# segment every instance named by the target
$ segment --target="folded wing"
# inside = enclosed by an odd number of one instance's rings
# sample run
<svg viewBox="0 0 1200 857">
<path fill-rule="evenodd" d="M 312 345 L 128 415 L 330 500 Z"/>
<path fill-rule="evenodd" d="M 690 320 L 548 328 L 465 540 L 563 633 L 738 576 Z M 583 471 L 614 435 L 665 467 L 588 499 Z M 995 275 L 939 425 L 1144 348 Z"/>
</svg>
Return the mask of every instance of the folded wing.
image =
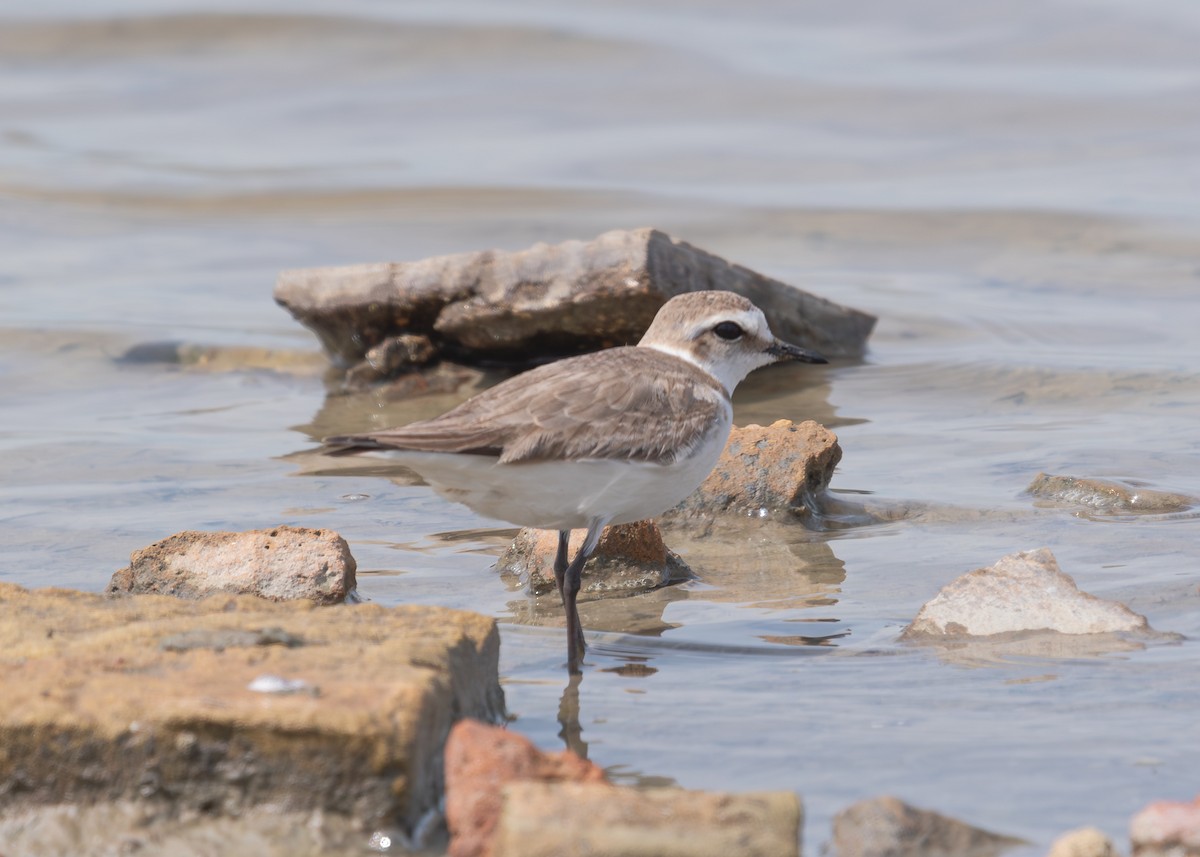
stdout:
<svg viewBox="0 0 1200 857">
<path fill-rule="evenodd" d="M 699 444 L 729 404 L 724 388 L 711 376 L 686 361 L 651 349 L 629 347 L 606 350 L 539 367 L 489 389 L 439 417 L 376 432 L 328 438 L 325 443 L 345 448 L 393 449 L 497 456 L 501 463 L 574 459 L 622 459 L 667 464 L 687 454 Z"/>
</svg>

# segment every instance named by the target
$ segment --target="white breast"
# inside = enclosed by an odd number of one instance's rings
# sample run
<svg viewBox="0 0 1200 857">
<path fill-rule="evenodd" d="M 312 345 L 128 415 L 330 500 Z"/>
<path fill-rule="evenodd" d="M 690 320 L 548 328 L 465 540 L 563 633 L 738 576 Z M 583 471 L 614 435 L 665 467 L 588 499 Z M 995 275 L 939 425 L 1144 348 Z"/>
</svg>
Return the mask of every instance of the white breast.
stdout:
<svg viewBox="0 0 1200 857">
<path fill-rule="evenodd" d="M 714 467 L 729 437 L 733 411 L 726 405 L 719 420 L 687 457 L 667 465 L 617 460 L 544 461 L 499 464 L 494 457 L 462 454 L 427 453 L 392 450 L 370 453 L 375 457 L 387 457 L 417 472 L 444 498 L 466 505 L 480 515 L 521 526 L 555 530 L 585 528 L 594 520 L 617 524 L 652 518 L 679 503 L 696 489 Z"/>
</svg>

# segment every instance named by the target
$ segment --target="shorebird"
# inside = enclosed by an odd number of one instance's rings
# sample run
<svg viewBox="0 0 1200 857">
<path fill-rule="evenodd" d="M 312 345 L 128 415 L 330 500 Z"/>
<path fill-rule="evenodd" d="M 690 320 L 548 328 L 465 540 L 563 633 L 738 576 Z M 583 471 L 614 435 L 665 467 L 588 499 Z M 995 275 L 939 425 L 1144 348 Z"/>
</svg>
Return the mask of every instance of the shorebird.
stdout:
<svg viewBox="0 0 1200 857">
<path fill-rule="evenodd" d="M 483 391 L 439 417 L 379 431 L 330 437 L 324 441 L 335 453 L 362 452 L 385 456 L 418 473 L 444 498 L 463 504 L 483 516 L 526 527 L 559 531 L 554 573 L 566 615 L 569 671 L 578 673 L 585 646 L 577 605 L 583 566 L 595 548 L 604 526 L 652 518 L 677 504 L 698 487 L 715 465 L 732 429 L 731 396 L 737 384 L 756 368 L 784 360 L 825 363 L 823 356 L 776 339 L 760 309 L 744 297 L 724 290 L 683 293 L 665 303 L 638 344 L 581 355 L 535 368 Z M 568 540 L 571 529 L 587 529 L 583 545 L 568 564 Z"/>
</svg>

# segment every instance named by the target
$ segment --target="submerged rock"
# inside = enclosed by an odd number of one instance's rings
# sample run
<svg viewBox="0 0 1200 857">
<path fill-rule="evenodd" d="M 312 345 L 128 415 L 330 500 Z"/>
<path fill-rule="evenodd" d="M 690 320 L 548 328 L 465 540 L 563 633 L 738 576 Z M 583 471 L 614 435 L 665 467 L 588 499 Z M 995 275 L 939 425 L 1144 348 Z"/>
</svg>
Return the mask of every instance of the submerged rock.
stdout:
<svg viewBox="0 0 1200 857">
<path fill-rule="evenodd" d="M 377 382 L 398 376 L 403 370 L 422 366 L 430 361 L 436 354 L 436 348 L 427 335 L 404 334 L 387 338 L 367 351 L 363 360 L 346 373 L 345 384 L 348 389 L 361 389 Z"/>
<path fill-rule="evenodd" d="M 762 307 L 779 337 L 830 356 L 861 354 L 876 319 L 731 263 L 651 228 L 609 231 L 591 241 L 569 241 L 556 245 L 539 244 L 521 252 L 481 251 L 407 262 L 282 271 L 275 286 L 275 300 L 315 333 L 335 362 L 348 366 L 363 360 L 368 351 L 394 336 L 426 335 L 442 355 L 470 362 L 494 360 L 523 362 L 637 342 L 660 306 L 677 293 L 707 289 L 723 289 L 741 293 Z"/>
<path fill-rule="evenodd" d="M 697 490 L 664 516 L 669 519 L 711 515 L 717 513 L 751 514 L 761 516 L 774 512 L 805 513 L 828 487 L 842 454 L 836 435 L 818 423 L 811 420 L 796 424 L 788 420 L 779 420 L 768 427 L 753 425 L 734 427 L 717 465 Z"/>
<path fill-rule="evenodd" d="M 1200 857 L 1200 795 L 1192 801 L 1158 801 L 1147 806 L 1132 819 L 1130 826 L 1130 835 L 1132 846 L 1132 857 Z"/>
<path fill-rule="evenodd" d="M 581 602 L 609 596 L 621 596 L 653 590 L 675 580 L 685 579 L 690 576 L 690 570 L 680 557 L 667 549 L 658 526 L 651 520 L 604 528 L 594 554 L 584 566 L 579 597 Z M 551 595 L 557 599 L 557 586 L 553 571 L 558 539 L 557 532 L 524 528 L 500 558 L 498 567 L 503 575 L 515 578 L 517 585 L 526 585 L 534 596 Z M 569 554 L 572 558 L 583 542 L 587 530 L 572 530 L 569 545 Z"/>
<path fill-rule="evenodd" d="M 461 721 L 452 729 L 445 748 L 445 814 L 451 837 L 449 857 L 480 857 L 493 853 L 493 838 L 503 804 L 502 790 L 509 782 L 526 781 L 559 783 L 572 782 L 604 783 L 608 780 L 600 767 L 569 751 L 552 754 L 540 752 L 527 738 L 499 727 L 468 719 Z"/>
<path fill-rule="evenodd" d="M 6 682 L 0 701 L 0 786 L 5 812 L 70 803 L 135 801 L 155 817 L 236 816 L 260 806 L 288 813 L 324 812 L 349 817 L 361 831 L 388 824 L 412 831 L 441 800 L 443 743 L 453 723 L 464 715 L 492 721 L 503 715 L 503 696 L 497 679 L 499 636 L 493 619 L 466 612 L 430 607 L 316 608 L 310 601 L 272 602 L 249 596 L 220 596 L 197 601 L 148 595 L 119 599 L 55 589 L 31 591 L 0 583 L 0 665 Z M 279 682 L 305 684 L 306 692 L 267 692 Z"/>
<path fill-rule="evenodd" d="M 1054 504 L 1081 506 L 1103 512 L 1168 513 L 1186 510 L 1200 502 L 1197 498 L 1179 494 L 1148 489 L 1118 481 L 1094 478 L 1079 478 L 1070 476 L 1039 473 L 1026 489 L 1029 494 L 1043 501 Z"/>
<path fill-rule="evenodd" d="M 157 594 L 194 599 L 216 594 L 251 594 L 277 601 L 307 599 L 319 604 L 338 603 L 353 595 L 356 584 L 356 563 L 345 540 L 334 531 L 286 526 L 243 532 L 209 532 L 185 531 L 132 553 L 129 566 L 114 573 L 105 591 L 108 595 Z"/>
<path fill-rule="evenodd" d="M 617 788 L 605 784 L 516 782 L 505 787 L 503 806 L 494 839 L 493 857 L 586 857 L 593 854 L 625 857 L 798 857 L 803 812 L 799 798 L 792 792 L 765 792 L 738 794 L 696 792 L 670 788 Z"/>
<path fill-rule="evenodd" d="M 428 367 L 414 367 L 406 365 L 396 376 L 385 377 L 381 374 L 356 375 L 353 370 L 347 373 L 338 392 L 342 394 L 360 392 L 370 386 L 371 397 L 377 402 L 402 401 L 419 396 L 458 393 L 463 390 L 472 393 L 484 389 L 489 375 L 483 370 L 444 361 Z M 370 381 L 355 380 L 366 376 Z"/>
<path fill-rule="evenodd" d="M 1043 548 L 1035 551 L 1017 553 L 1002 558 L 991 567 L 975 570 L 950 582 L 922 607 L 917 616 L 902 632 L 901 639 L 956 638 L 985 636 L 1028 631 L 1049 631 L 1077 635 L 1149 631 L 1147 619 L 1117 602 L 1103 600 L 1079 590 L 1073 579 L 1060 570 L 1050 549 Z"/>
<path fill-rule="evenodd" d="M 992 833 L 938 813 L 913 807 L 894 797 L 885 796 L 858 802 L 838 813 L 833 820 L 832 854 L 836 857 L 930 857 L 935 854 L 958 857 L 992 857 L 1026 842 L 1018 838 Z"/>
</svg>

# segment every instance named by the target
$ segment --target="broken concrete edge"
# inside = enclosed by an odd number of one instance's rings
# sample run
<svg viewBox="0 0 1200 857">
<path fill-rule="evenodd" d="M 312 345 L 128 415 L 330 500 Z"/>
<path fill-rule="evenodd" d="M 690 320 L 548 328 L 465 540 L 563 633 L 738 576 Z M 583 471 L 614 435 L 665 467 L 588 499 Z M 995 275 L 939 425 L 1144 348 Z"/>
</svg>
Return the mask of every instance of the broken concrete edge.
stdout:
<svg viewBox="0 0 1200 857">
<path fill-rule="evenodd" d="M 355 818 L 365 832 L 382 824 L 416 831 L 441 803 L 444 781 L 442 747 L 454 723 L 466 716 L 496 722 L 506 717 L 498 675 L 500 636 L 493 618 L 439 607 L 365 605 L 331 610 L 303 601 L 278 603 L 251 596 L 218 596 L 196 601 L 149 594 L 116 599 L 64 589 L 31 590 L 0 582 L 0 636 L 6 680 L 0 703 L 0 789 L 7 811 L 29 806 L 140 800 L 158 818 L 187 813 L 236 815 L 249 807 L 274 806 L 289 812 L 322 811 Z M 163 645 L 192 631 L 188 645 Z"/>
<path fill-rule="evenodd" d="M 335 364 L 345 367 L 364 362 L 356 376 L 376 379 L 389 360 L 380 352 L 367 359 L 373 348 L 426 360 L 444 357 L 459 362 L 514 361 L 528 365 L 531 356 L 559 357 L 637 341 L 663 302 L 683 292 L 714 288 L 738 292 L 760 305 L 779 337 L 830 356 L 860 355 L 877 319 L 736 265 L 652 228 L 609 231 L 590 241 L 567 241 L 555 246 L 540 244 L 520 252 L 478 251 L 412 261 L 281 271 L 274 290 L 275 300 L 315 333 Z M 430 349 L 386 345 L 398 337 L 424 337 Z"/>
</svg>

